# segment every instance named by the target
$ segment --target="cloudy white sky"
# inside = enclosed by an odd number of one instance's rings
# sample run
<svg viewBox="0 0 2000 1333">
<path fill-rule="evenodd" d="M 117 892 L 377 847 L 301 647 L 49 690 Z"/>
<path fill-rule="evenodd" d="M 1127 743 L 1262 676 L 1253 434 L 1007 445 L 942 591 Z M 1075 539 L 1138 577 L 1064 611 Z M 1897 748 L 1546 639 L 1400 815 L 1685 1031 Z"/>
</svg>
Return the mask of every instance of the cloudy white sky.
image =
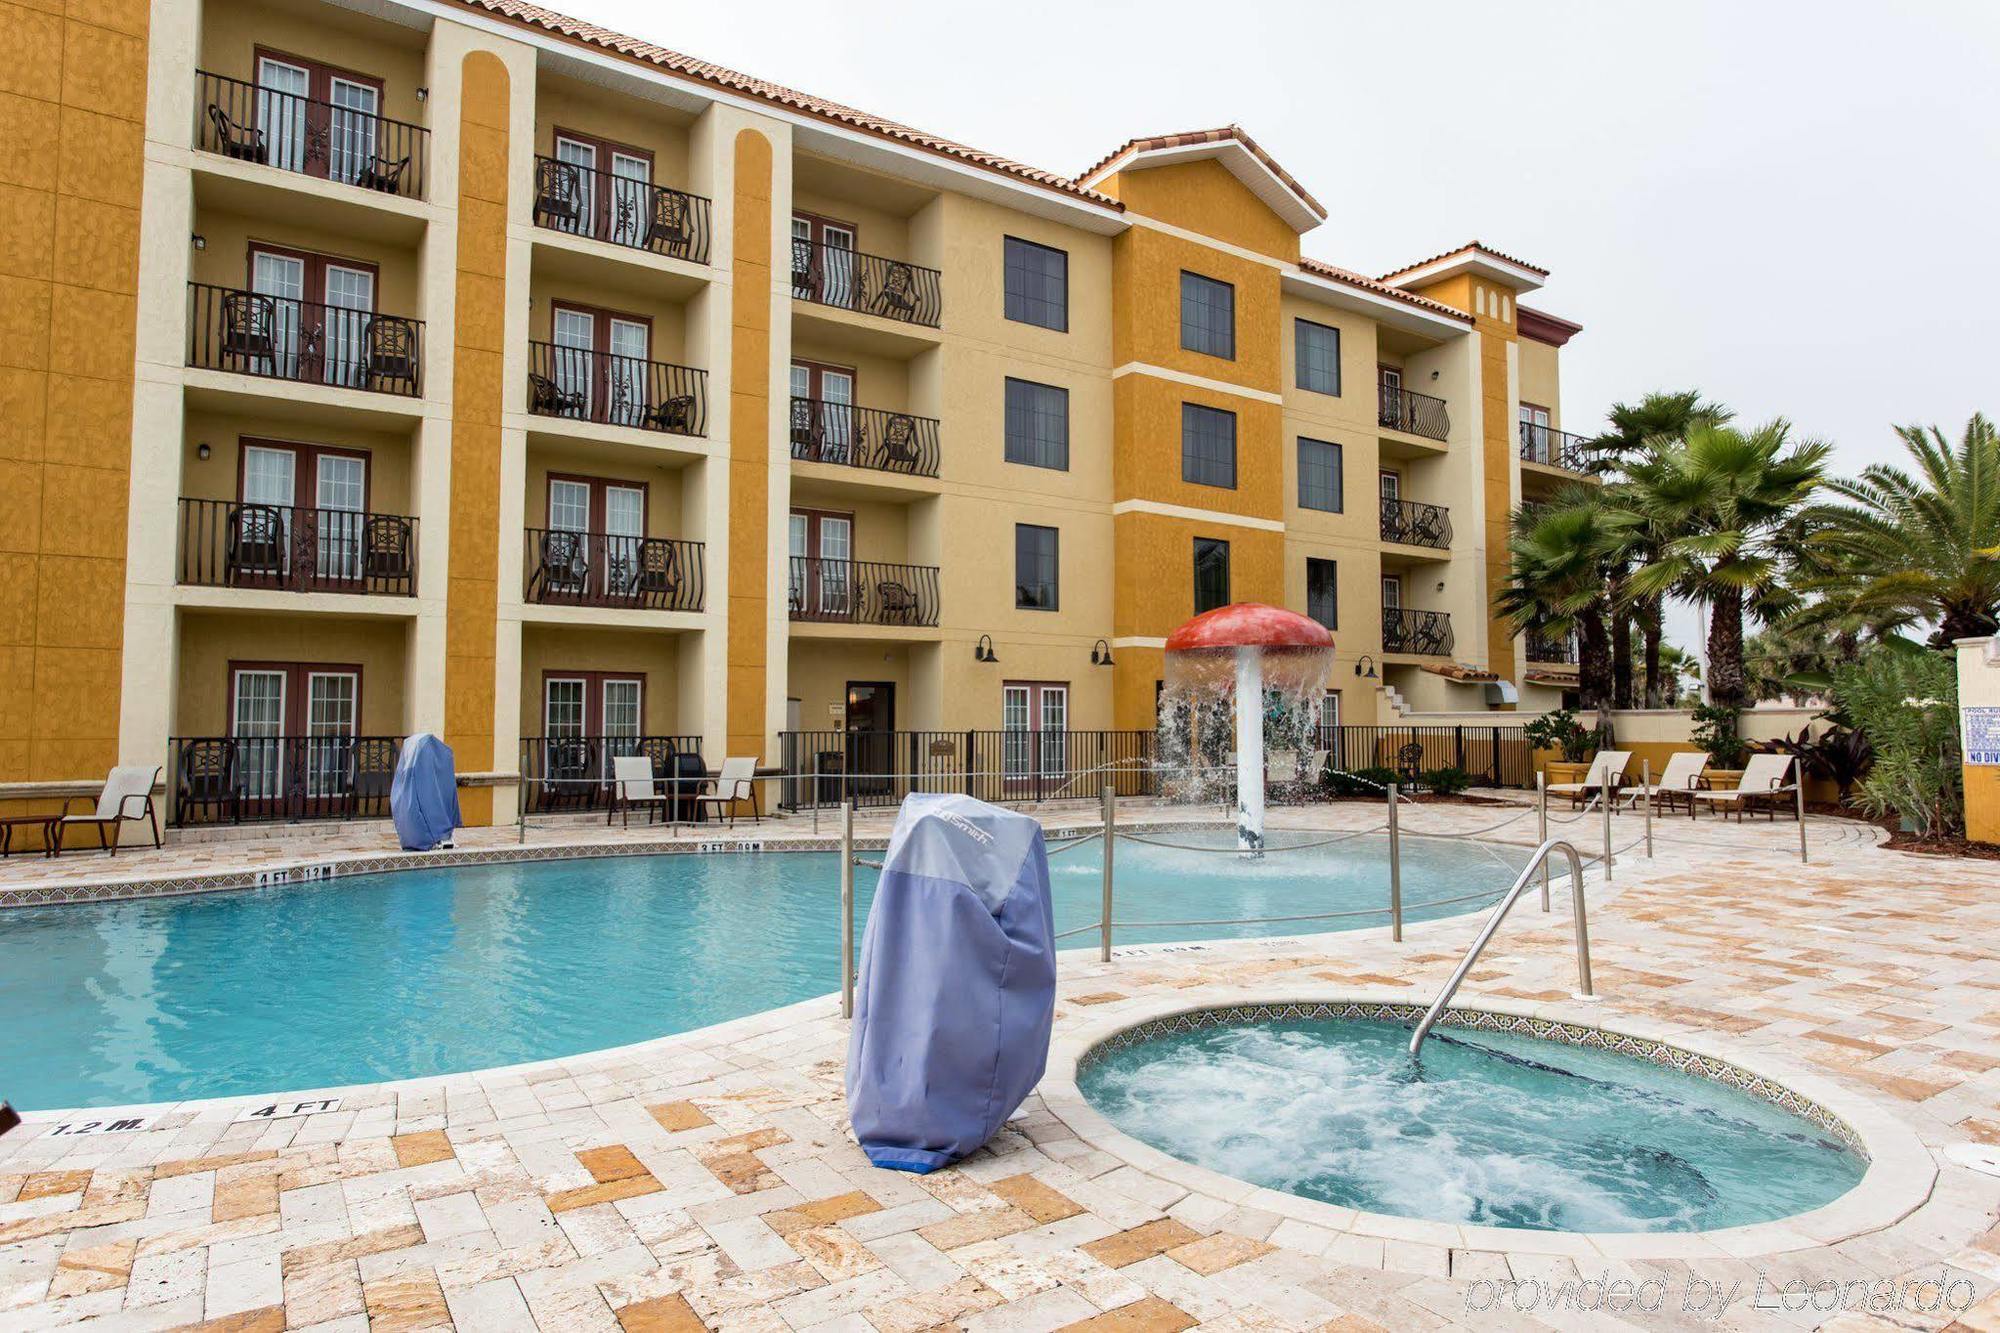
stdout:
<svg viewBox="0 0 2000 1333">
<path fill-rule="evenodd" d="M 660 4 L 655 0 L 549 0 L 563 11 L 1053 170 L 1075 173 L 1126 138 L 1238 122 L 1328 206 L 1331 220 L 1304 240 L 1308 254 L 1376 274 L 1475 238 L 1553 271 L 1531 302 L 1586 326 L 1564 354 L 1564 425 L 1589 432 L 1611 402 L 1658 388 L 1697 387 L 1755 421 L 1781 414 L 1836 445 L 1843 469 L 1894 456 L 1893 423 L 1937 422 L 1954 434 L 1973 410 L 2000 411 L 2000 79 L 2000 2 L 1693 0 L 1643 6 L 1621 0 L 1446 0 L 1102 4 L 1017 0 L 987 6 L 893 0 Z"/>
</svg>

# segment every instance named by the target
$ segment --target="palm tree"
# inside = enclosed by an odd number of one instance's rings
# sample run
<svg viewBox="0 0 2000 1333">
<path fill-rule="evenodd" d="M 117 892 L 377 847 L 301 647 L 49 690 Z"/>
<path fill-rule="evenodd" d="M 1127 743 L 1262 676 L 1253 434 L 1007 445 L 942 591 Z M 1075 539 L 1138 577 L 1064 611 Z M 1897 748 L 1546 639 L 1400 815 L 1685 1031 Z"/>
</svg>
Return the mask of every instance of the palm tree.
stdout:
<svg viewBox="0 0 2000 1333">
<path fill-rule="evenodd" d="M 1608 478 L 1613 487 L 1628 468 L 1668 444 L 1683 441 L 1695 425 L 1725 425 L 1734 415 L 1727 407 L 1704 399 L 1698 390 L 1650 392 L 1636 403 L 1615 403 L 1608 414 L 1609 429 L 1586 442 L 1592 471 Z M 1662 597 L 1656 596 L 1620 599 L 1613 609 L 1611 626 L 1614 706 L 1629 707 L 1632 702 L 1631 630 L 1635 622 L 1641 634 L 1645 707 L 1656 708 L 1666 704 L 1660 688 L 1668 678 L 1662 671 L 1660 658 L 1663 627 Z M 1644 564 L 1653 559 L 1658 546 L 1642 525 L 1635 525 L 1627 567 Z"/>
<path fill-rule="evenodd" d="M 1605 503 L 1600 489 L 1574 484 L 1561 490 L 1549 502 L 1515 511 L 1509 540 L 1510 572 L 1496 604 L 1517 631 L 1535 630 L 1559 637 L 1575 633 L 1579 648 L 1579 692 L 1585 709 L 1608 704 L 1612 684 L 1606 622 L 1611 610 L 1610 572 L 1625 544 L 1625 515 Z"/>
<path fill-rule="evenodd" d="M 1630 580 L 1630 595 L 1648 597 L 1675 593 L 1709 607 L 1708 684 L 1712 702 L 1741 709 L 1750 700 L 1742 653 L 1745 611 L 1766 623 L 1797 605 L 1790 588 L 1777 577 L 1799 508 L 1819 485 L 1830 446 L 1818 441 L 1792 441 L 1788 421 L 1778 419 L 1747 432 L 1725 425 L 1697 423 L 1683 440 L 1629 466 L 1624 500 L 1660 540 L 1657 552 Z"/>
<path fill-rule="evenodd" d="M 1881 624 L 1935 623 L 1930 645 L 1942 649 L 1958 638 L 1992 635 L 2000 626 L 2000 485 L 2000 431 L 1980 413 L 1972 415 L 1955 449 L 1936 427 L 1907 426 L 1896 429 L 1916 473 L 1887 464 L 1869 465 L 1858 478 L 1829 480 L 1825 487 L 1844 502 L 1811 506 L 1802 517 L 1809 528 L 1809 549 L 1822 558 L 1822 567 L 1807 586 L 1825 593 L 1826 614 L 1853 614 Z"/>
</svg>

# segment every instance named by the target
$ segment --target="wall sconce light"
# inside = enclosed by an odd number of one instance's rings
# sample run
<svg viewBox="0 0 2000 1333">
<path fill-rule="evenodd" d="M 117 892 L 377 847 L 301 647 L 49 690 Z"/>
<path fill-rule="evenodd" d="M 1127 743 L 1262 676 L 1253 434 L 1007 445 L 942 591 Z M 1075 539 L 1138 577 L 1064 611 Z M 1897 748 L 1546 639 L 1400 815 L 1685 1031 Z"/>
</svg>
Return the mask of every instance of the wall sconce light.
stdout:
<svg viewBox="0 0 2000 1333">
<path fill-rule="evenodd" d="M 197 456 L 200 461 L 207 461 L 211 456 L 211 448 L 209 444 L 205 442 L 200 442 L 197 448 Z"/>
<path fill-rule="evenodd" d="M 193 249 L 197 251 L 205 251 L 206 247 L 206 239 L 204 235 L 200 234 L 193 234 L 191 238 Z"/>
<path fill-rule="evenodd" d="M 1377 679 L 1377 673 L 1374 661 L 1371 655 L 1364 654 L 1356 663 L 1354 670 L 1355 676 L 1366 679 Z"/>
<path fill-rule="evenodd" d="M 1429 377 L 1432 382 L 1436 382 L 1440 376 L 1440 372 L 1436 369 L 1434 369 L 1429 372 Z"/>
<path fill-rule="evenodd" d="M 982 634 L 975 646 L 975 661 L 983 663 L 994 663 L 998 660 L 994 650 L 990 635 Z"/>
<path fill-rule="evenodd" d="M 426 103 L 428 99 L 428 88 L 419 86 L 415 91 L 416 100 L 420 103 Z"/>
<path fill-rule="evenodd" d="M 1109 667 L 1114 665 L 1111 648 L 1106 640 L 1100 639 L 1092 646 L 1091 661 L 1093 665 Z"/>
<path fill-rule="evenodd" d="M 1436 584 L 1435 590 L 1441 594 L 1445 589 L 1445 583 L 1443 580 L 1439 580 Z"/>
</svg>

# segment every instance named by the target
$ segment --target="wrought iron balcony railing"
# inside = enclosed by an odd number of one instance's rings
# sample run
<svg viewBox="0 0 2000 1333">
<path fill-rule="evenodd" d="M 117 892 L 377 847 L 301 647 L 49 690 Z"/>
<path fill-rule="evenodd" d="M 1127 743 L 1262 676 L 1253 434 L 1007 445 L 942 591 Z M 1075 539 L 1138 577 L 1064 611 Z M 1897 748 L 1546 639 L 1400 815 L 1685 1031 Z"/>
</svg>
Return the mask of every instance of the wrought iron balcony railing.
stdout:
<svg viewBox="0 0 2000 1333">
<path fill-rule="evenodd" d="M 400 751 L 401 737 L 334 735 L 255 735 L 176 737 L 169 740 L 169 826 L 180 827 L 200 824 L 377 818 L 388 817 L 391 786 Z"/>
<path fill-rule="evenodd" d="M 1444 612 L 1393 607 L 1384 607 L 1383 612 L 1383 647 L 1385 652 L 1431 655 L 1448 655 L 1452 652 L 1455 642 L 1449 614 Z"/>
<path fill-rule="evenodd" d="M 1524 421 L 1519 423 L 1521 459 L 1581 474 L 1589 471 L 1589 453 L 1585 437 L 1545 426 Z"/>
<path fill-rule="evenodd" d="M 939 423 L 936 419 L 796 396 L 791 399 L 791 452 L 794 459 L 935 478 L 939 471 Z"/>
<path fill-rule="evenodd" d="M 533 216 L 536 226 L 706 265 L 709 259 L 711 232 L 711 202 L 707 198 L 569 162 L 537 156 Z"/>
<path fill-rule="evenodd" d="M 702 738 L 696 734 L 672 735 L 548 735 L 522 738 L 520 767 L 522 796 L 530 813 L 602 810 L 611 797 L 615 758 L 642 755 L 651 758 L 657 793 L 672 798 L 674 818 L 691 822 L 697 815 L 694 798 L 709 790 L 707 767 L 700 751 Z"/>
<path fill-rule="evenodd" d="M 232 587 L 294 591 L 413 596 L 416 590 L 417 521 L 414 517 L 343 510 L 183 497 L 180 501 L 178 583 L 189 586 Z"/>
<path fill-rule="evenodd" d="M 224 156 L 409 198 L 424 198 L 429 130 L 357 108 L 319 100 L 204 71 L 197 71 L 195 147 Z"/>
<path fill-rule="evenodd" d="M 543 342 L 530 342 L 529 409 L 536 414 L 694 436 L 706 434 L 706 374 L 704 370 Z"/>
<path fill-rule="evenodd" d="M 705 597 L 704 546 L 698 541 L 531 528 L 524 530 L 524 598 L 531 603 L 610 607 L 664 611 L 700 611 Z"/>
<path fill-rule="evenodd" d="M 939 570 L 935 567 L 795 556 L 790 560 L 789 611 L 791 620 L 905 626 L 937 626 L 939 611 Z"/>
<path fill-rule="evenodd" d="M 938 270 L 821 243 L 795 238 L 792 243 L 792 289 L 795 298 L 910 323 L 938 327 L 941 321 L 941 282 Z"/>
<path fill-rule="evenodd" d="M 1540 631 L 1529 631 L 1524 635 L 1527 661 L 1532 662 L 1558 664 L 1575 664 L 1578 660 L 1576 640 L 1573 635 L 1555 635 Z"/>
<path fill-rule="evenodd" d="M 1450 420 L 1447 405 L 1444 400 L 1403 388 L 1384 384 L 1378 385 L 1379 397 L 1378 421 L 1384 427 L 1441 441 L 1449 438 Z"/>
<path fill-rule="evenodd" d="M 1436 549 L 1448 549 L 1452 539 L 1452 529 L 1448 509 L 1443 506 L 1401 499 L 1383 498 L 1381 502 L 1381 536 L 1383 540 Z"/>
<path fill-rule="evenodd" d="M 328 385 L 414 397 L 420 393 L 422 320 L 200 283 L 190 283 L 188 365 L 269 378 Z"/>
</svg>

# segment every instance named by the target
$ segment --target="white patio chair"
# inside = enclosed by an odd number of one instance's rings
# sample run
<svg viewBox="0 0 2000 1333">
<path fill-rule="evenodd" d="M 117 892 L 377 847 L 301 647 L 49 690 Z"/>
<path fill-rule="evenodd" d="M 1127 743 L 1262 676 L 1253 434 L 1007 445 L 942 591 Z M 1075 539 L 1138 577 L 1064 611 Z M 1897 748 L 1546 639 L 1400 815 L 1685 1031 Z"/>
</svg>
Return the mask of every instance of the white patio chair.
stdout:
<svg viewBox="0 0 2000 1333">
<path fill-rule="evenodd" d="M 1734 790 L 1696 790 L 1691 793 L 1692 800 L 1712 804 L 1719 809 L 1726 803 L 1734 803 L 1740 823 L 1751 801 L 1761 799 L 1767 801 L 1774 820 L 1778 795 L 1795 792 L 1796 784 L 1787 780 L 1792 776 L 1794 762 L 1791 757 L 1780 754 L 1752 754 Z"/>
<path fill-rule="evenodd" d="M 726 757 L 721 767 L 714 792 L 696 797 L 697 811 L 706 806 L 715 806 L 718 819 L 726 806 L 730 828 L 734 826 L 736 803 L 748 800 L 753 806 L 753 821 L 761 823 L 761 808 L 754 778 L 756 757 Z"/>
<path fill-rule="evenodd" d="M 1678 802 L 1687 802 L 1691 816 L 1693 807 L 1689 794 L 1700 786 L 1707 757 L 1702 751 L 1682 751 L 1671 754 L 1666 768 L 1656 781 L 1626 789 L 1620 795 L 1629 803 L 1635 805 L 1643 795 L 1655 805 L 1670 809 Z"/>
<path fill-rule="evenodd" d="M 670 799 L 659 791 L 650 755 L 613 756 L 613 782 L 612 798 L 607 808 L 607 827 L 614 813 L 621 814 L 624 827 L 629 827 L 629 813 L 632 808 L 644 809 L 649 823 L 658 817 L 669 812 Z"/>
<path fill-rule="evenodd" d="M 1602 794 L 1607 781 L 1615 791 L 1621 784 L 1630 761 L 1630 753 L 1621 751 L 1601 750 L 1594 757 L 1584 779 L 1579 782 L 1549 784 L 1546 789 L 1548 794 L 1568 796 L 1574 804 L 1593 804 Z"/>
<path fill-rule="evenodd" d="M 60 856 L 68 828 L 95 826 L 101 847 L 115 857 L 123 825 L 128 824 L 150 824 L 155 849 L 162 845 L 152 792 L 163 770 L 161 766 L 127 765 L 111 769 L 91 814 L 69 813 L 69 803 L 82 798 L 73 797 L 66 801 L 64 811 L 54 823 L 55 853 Z"/>
</svg>

